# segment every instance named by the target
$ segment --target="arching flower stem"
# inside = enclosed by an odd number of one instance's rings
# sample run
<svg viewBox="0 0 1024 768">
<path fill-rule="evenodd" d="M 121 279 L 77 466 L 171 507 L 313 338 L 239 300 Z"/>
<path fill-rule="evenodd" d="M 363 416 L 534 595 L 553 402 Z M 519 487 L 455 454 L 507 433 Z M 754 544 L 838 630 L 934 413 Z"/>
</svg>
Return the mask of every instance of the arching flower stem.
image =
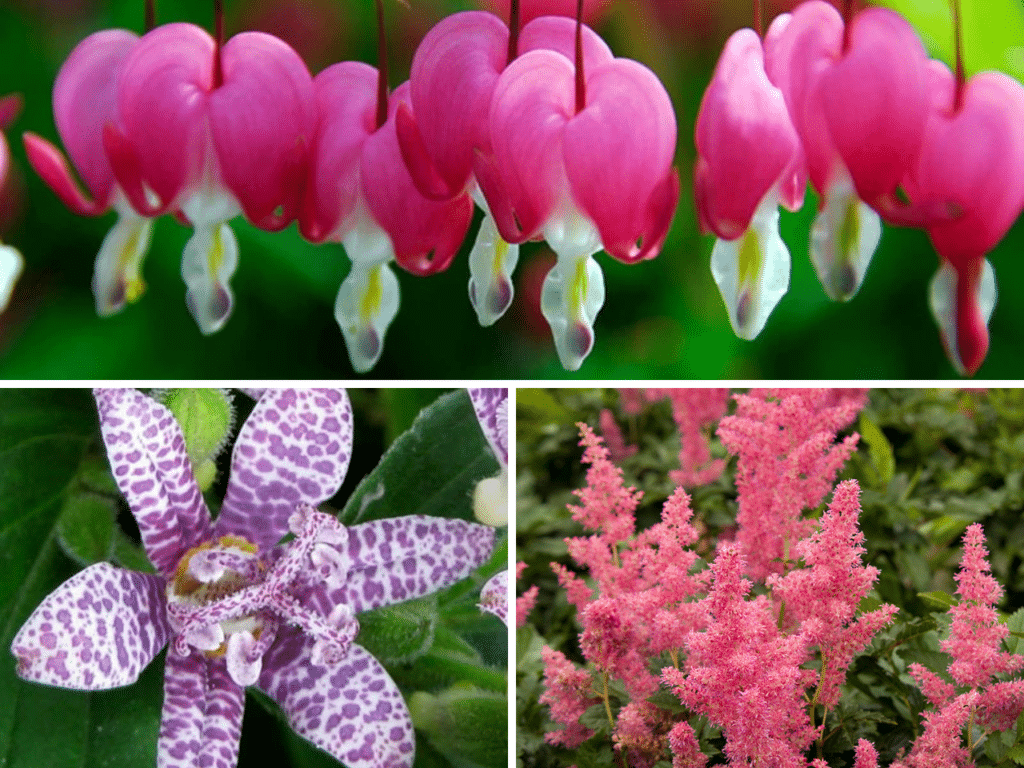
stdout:
<svg viewBox="0 0 1024 768">
<path fill-rule="evenodd" d="M 376 123 L 378 129 L 383 127 L 387 120 L 388 114 L 388 74 L 386 37 L 383 6 L 383 0 L 375 0 L 377 22 L 378 44 L 378 79 Z"/>
<path fill-rule="evenodd" d="M 586 85 L 583 56 L 582 23 L 583 0 L 577 0 L 576 17 L 575 58 L 575 113 L 579 114 L 586 106 Z"/>
<path fill-rule="evenodd" d="M 219 88 L 223 83 L 222 50 L 225 38 L 224 35 L 224 23 L 223 0 L 214 0 L 215 31 L 214 36 L 215 41 L 213 75 L 213 89 Z"/>
<path fill-rule="evenodd" d="M 517 58 L 519 53 L 518 48 L 521 24 L 520 13 L 520 4 L 519 0 L 511 0 L 510 6 L 508 50 L 506 66 Z"/>
</svg>

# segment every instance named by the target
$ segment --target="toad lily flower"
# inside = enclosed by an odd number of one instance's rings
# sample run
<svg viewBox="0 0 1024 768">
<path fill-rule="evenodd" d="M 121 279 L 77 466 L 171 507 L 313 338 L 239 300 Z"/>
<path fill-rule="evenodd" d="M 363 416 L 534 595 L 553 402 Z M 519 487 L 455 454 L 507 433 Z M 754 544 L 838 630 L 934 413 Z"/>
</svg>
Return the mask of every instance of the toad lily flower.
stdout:
<svg viewBox="0 0 1024 768">
<path fill-rule="evenodd" d="M 308 144 L 313 125 L 312 79 L 299 55 L 274 36 L 256 32 L 241 33 L 221 46 L 206 32 L 191 24 L 178 23 L 157 27 L 138 41 L 123 60 L 117 84 L 117 122 L 105 124 L 103 139 L 116 179 L 135 210 L 147 216 L 180 212 L 196 229 L 183 254 L 182 275 L 188 287 L 186 302 L 202 333 L 217 332 L 228 319 L 233 301 L 228 282 L 238 263 L 238 244 L 227 222 L 241 212 L 257 226 L 274 231 L 288 225 L 297 213 Z"/>
<path fill-rule="evenodd" d="M 64 155 L 52 144 L 38 135 L 26 132 L 24 141 L 27 158 L 37 172 L 69 209 L 80 215 L 98 216 L 113 208 L 117 214 L 117 221 L 105 237 L 96 260 L 92 286 L 98 315 L 106 316 L 116 313 L 142 296 L 145 287 L 140 270 L 151 240 L 152 219 L 135 211 L 116 180 L 103 141 L 104 126 L 117 122 L 116 89 L 118 76 L 125 59 L 140 38 L 132 32 L 116 29 L 94 33 L 78 44 L 61 68 L 54 85 L 53 108 L 57 130 L 88 192 L 84 193 L 75 181 Z"/>
<path fill-rule="evenodd" d="M 19 251 L 11 246 L 7 246 L 0 242 L 0 313 L 4 310 L 9 302 L 15 284 L 23 268 L 23 259 Z M 7 176 L 10 158 L 9 149 L 3 131 L 15 118 L 21 107 L 21 98 L 16 93 L 0 98 L 0 194 Z"/>
<path fill-rule="evenodd" d="M 614 57 L 593 32 L 582 27 L 581 54 L 569 59 L 556 45 L 527 51 L 508 65 L 499 78 L 491 104 L 490 125 L 493 160 L 477 154 L 474 171 L 503 239 L 511 243 L 544 237 L 557 255 L 557 263 L 545 279 L 541 300 L 542 311 L 552 330 L 560 361 L 567 370 L 577 370 L 594 345 L 593 323 L 604 301 L 603 274 L 592 256 L 602 248 L 619 261 L 631 263 L 656 256 L 665 240 L 678 198 L 678 177 L 671 165 L 675 149 L 676 123 L 670 99 L 655 74 L 638 62 Z M 551 20 L 539 19 L 522 29 L 525 38 L 534 24 Z"/>
<path fill-rule="evenodd" d="M 353 264 L 340 289 L 335 306 L 335 316 L 344 335 L 352 367 L 362 374 L 373 367 L 382 353 L 384 334 L 399 310 L 399 283 L 388 265 L 393 260 L 409 272 L 423 276 L 447 269 L 463 241 L 472 216 L 472 201 L 464 193 L 443 201 L 426 199 L 417 189 L 403 161 L 396 132 L 396 110 L 410 107 L 407 83 L 395 90 L 381 110 L 377 69 L 359 62 L 341 62 L 320 72 L 315 79 L 317 120 L 306 203 L 299 223 L 304 237 L 314 242 L 339 241 Z"/>
<path fill-rule="evenodd" d="M 474 511 L 478 520 L 489 525 L 499 526 L 507 524 L 508 510 L 507 484 L 508 446 L 508 390 L 492 388 L 470 388 L 468 392 L 482 430 L 501 468 L 498 476 L 480 481 L 474 492 Z"/>
<path fill-rule="evenodd" d="M 102 431 L 114 477 L 134 513 L 155 574 L 135 573 L 101 563 L 86 568 L 46 598 L 16 635 L 12 645 L 21 678 L 73 689 L 100 690 L 129 684 L 167 643 L 164 697 L 158 764 L 169 768 L 199 765 L 232 768 L 237 758 L 246 685 L 257 685 L 280 704 L 296 731 L 352 768 L 409 767 L 413 759 L 412 724 L 400 692 L 379 663 L 354 641 L 359 612 L 429 593 L 462 578 L 491 554 L 493 531 L 472 523 L 415 516 L 376 521 L 346 528 L 313 507 L 336 492 L 345 474 L 351 449 L 352 417 L 346 394 L 338 390 L 270 390 L 261 398 L 241 430 L 233 452 L 231 476 L 220 514 L 212 520 L 193 476 L 180 428 L 166 408 L 132 390 L 97 390 Z M 296 536 L 289 543 L 277 544 L 288 530 Z"/>
<path fill-rule="evenodd" d="M 802 205 L 806 176 L 803 154 L 781 92 L 767 79 L 762 42 L 752 29 L 741 29 L 729 37 L 701 105 L 696 124 L 697 163 L 695 177 L 695 196 L 701 228 L 718 236 L 711 257 L 712 273 L 726 305 L 733 330 L 739 337 L 751 340 L 760 333 L 768 317 L 789 286 L 790 254 L 778 231 L 780 202 L 793 211 Z"/>
<path fill-rule="evenodd" d="M 507 627 L 508 605 L 508 570 L 501 570 L 487 581 L 481 591 L 481 601 L 478 606 L 481 610 L 496 615 Z"/>
</svg>

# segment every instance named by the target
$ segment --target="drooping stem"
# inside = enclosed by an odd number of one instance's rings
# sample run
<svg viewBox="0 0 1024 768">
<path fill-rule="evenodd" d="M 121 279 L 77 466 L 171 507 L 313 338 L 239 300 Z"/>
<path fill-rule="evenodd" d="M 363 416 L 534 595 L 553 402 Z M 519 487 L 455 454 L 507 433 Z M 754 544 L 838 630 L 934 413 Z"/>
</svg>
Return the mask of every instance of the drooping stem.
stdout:
<svg viewBox="0 0 1024 768">
<path fill-rule="evenodd" d="M 955 54 L 955 92 L 953 106 L 953 113 L 957 114 L 961 109 L 963 101 L 963 94 L 966 80 L 965 75 L 963 59 L 962 18 L 960 0 L 951 0 L 952 18 Z"/>
<path fill-rule="evenodd" d="M 583 55 L 582 26 L 583 0 L 577 0 L 576 15 L 575 62 L 575 111 L 577 115 L 586 107 L 586 88 Z"/>
<path fill-rule="evenodd" d="M 386 37 L 383 6 L 383 0 L 375 0 L 376 9 L 378 40 L 378 87 L 377 100 L 376 123 L 378 129 L 384 125 L 387 120 L 388 112 L 388 74 Z"/>
<path fill-rule="evenodd" d="M 145 5 L 144 27 L 144 31 L 147 32 L 151 31 L 156 25 L 156 4 L 155 0 L 146 0 Z"/>
<path fill-rule="evenodd" d="M 753 6 L 754 22 L 754 27 L 758 37 L 763 38 L 764 34 L 763 25 L 763 11 L 762 0 L 754 0 Z"/>
<path fill-rule="evenodd" d="M 844 0 L 844 11 L 843 15 L 844 21 L 843 48 L 844 53 L 848 50 L 850 41 L 850 32 L 855 10 L 855 4 L 856 0 Z"/>
<path fill-rule="evenodd" d="M 509 35 L 507 59 L 507 64 L 511 64 L 518 56 L 518 47 L 521 21 L 520 18 L 520 0 L 511 0 L 510 7 L 509 30 Z"/>
<path fill-rule="evenodd" d="M 215 32 L 215 43 L 213 77 L 213 88 L 219 88 L 223 83 L 222 50 L 224 42 L 224 23 L 223 0 L 214 0 Z"/>
</svg>

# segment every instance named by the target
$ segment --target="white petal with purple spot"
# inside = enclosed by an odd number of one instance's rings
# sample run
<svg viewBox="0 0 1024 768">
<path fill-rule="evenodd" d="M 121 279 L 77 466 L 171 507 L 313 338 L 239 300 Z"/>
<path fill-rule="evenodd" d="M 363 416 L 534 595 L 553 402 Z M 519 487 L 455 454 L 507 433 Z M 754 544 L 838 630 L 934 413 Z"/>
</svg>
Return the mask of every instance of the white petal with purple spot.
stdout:
<svg viewBox="0 0 1024 768">
<path fill-rule="evenodd" d="M 137 521 L 147 555 L 160 574 L 170 578 L 183 553 L 211 537 L 210 515 L 195 480 L 180 427 L 169 410 L 136 390 L 126 389 L 98 389 L 94 391 L 99 413 L 101 429 L 113 475 Z"/>
<path fill-rule="evenodd" d="M 197 653 L 184 658 L 168 653 L 165 673 L 164 700 L 158 749 L 157 768 L 236 768 L 244 704 L 244 689 L 230 679 L 223 659 L 213 660 Z"/>
<path fill-rule="evenodd" d="M 166 617 L 163 581 L 159 577 L 118 569 L 106 563 L 97 563 L 81 571 L 49 595 L 36 609 L 15 636 L 11 649 L 18 662 L 18 675 L 27 680 L 71 689 L 100 690 L 127 685 L 137 680 L 141 672 L 166 643 L 170 632 Z"/>
<path fill-rule="evenodd" d="M 259 686 L 281 705 L 295 731 L 351 768 L 407 768 L 413 764 L 414 750 L 413 728 L 407 707 L 397 687 L 377 660 L 359 645 L 352 645 L 344 659 L 337 664 L 324 666 L 313 663 L 311 654 L 313 641 L 289 629 L 289 638 L 275 645 L 266 658 Z"/>
<path fill-rule="evenodd" d="M 216 524 L 217 533 L 243 536 L 263 550 L 275 545 L 288 531 L 288 521 L 298 504 L 317 505 L 332 496 L 343 482 L 351 455 L 352 437 L 352 415 L 347 393 L 338 389 L 302 390 L 266 390 L 241 430 L 233 452 L 231 474 L 226 496 Z"/>
<path fill-rule="evenodd" d="M 468 392 L 472 401 L 480 425 L 497 459 L 504 466 L 508 465 L 508 390 L 496 388 L 469 388 Z"/>
<path fill-rule="evenodd" d="M 500 618 L 507 626 L 508 602 L 508 574 L 507 570 L 502 570 L 488 580 L 481 591 L 479 608 Z"/>
</svg>

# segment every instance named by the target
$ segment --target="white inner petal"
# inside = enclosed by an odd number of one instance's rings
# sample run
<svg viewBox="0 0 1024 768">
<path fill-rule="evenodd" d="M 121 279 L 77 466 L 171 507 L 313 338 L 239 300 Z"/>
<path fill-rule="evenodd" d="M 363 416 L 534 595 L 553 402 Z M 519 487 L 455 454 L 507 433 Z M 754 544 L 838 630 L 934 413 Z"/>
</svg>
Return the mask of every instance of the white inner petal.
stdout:
<svg viewBox="0 0 1024 768">
<path fill-rule="evenodd" d="M 492 217 L 486 210 L 478 232 L 477 237 L 469 256 L 470 277 L 469 284 L 469 296 L 482 327 L 490 326 L 503 315 L 512 302 L 514 291 L 511 274 L 518 262 L 519 244 L 510 244 L 502 239 Z"/>
<path fill-rule="evenodd" d="M 824 197 L 824 205 L 816 216 L 812 226 L 810 242 L 810 256 L 819 279 L 827 295 L 834 301 L 847 301 L 856 294 L 881 237 L 881 222 L 877 213 L 857 198 L 852 181 L 847 174 L 843 173 L 832 181 Z"/>
<path fill-rule="evenodd" d="M 92 284 L 97 312 L 100 316 L 109 316 L 122 310 L 126 304 L 136 301 L 145 291 L 145 283 L 141 275 L 142 263 L 150 247 L 153 220 L 139 215 L 120 194 L 113 204 L 119 218 L 105 236 L 96 260 Z"/>
<path fill-rule="evenodd" d="M 949 262 L 943 260 L 930 285 L 929 298 L 929 305 L 940 331 L 941 337 L 948 356 L 959 374 L 963 375 L 967 372 L 960 358 L 957 337 L 956 294 L 958 274 Z M 983 262 L 977 293 L 978 306 L 985 324 L 989 322 L 993 313 L 997 298 L 997 289 L 994 270 L 990 262 L 986 258 Z"/>
<path fill-rule="evenodd" d="M 747 231 L 733 241 L 717 239 L 711 255 L 711 271 L 726 305 L 731 325 L 737 336 L 751 341 L 761 332 L 771 312 L 788 290 L 791 263 L 789 252 L 779 233 L 779 214 L 775 195 L 769 194 L 760 204 Z"/>
<path fill-rule="evenodd" d="M 195 231 L 185 247 L 182 263 L 182 276 L 188 288 L 186 296 L 187 305 L 203 334 L 211 334 L 222 328 L 230 315 L 233 302 L 229 281 L 238 266 L 238 244 L 233 232 L 225 221 L 195 223 Z"/>
<path fill-rule="evenodd" d="M 12 295 L 14 287 L 23 270 L 24 262 L 23 258 L 19 251 L 12 246 L 0 245 L 0 313 L 6 308 Z"/>
</svg>

